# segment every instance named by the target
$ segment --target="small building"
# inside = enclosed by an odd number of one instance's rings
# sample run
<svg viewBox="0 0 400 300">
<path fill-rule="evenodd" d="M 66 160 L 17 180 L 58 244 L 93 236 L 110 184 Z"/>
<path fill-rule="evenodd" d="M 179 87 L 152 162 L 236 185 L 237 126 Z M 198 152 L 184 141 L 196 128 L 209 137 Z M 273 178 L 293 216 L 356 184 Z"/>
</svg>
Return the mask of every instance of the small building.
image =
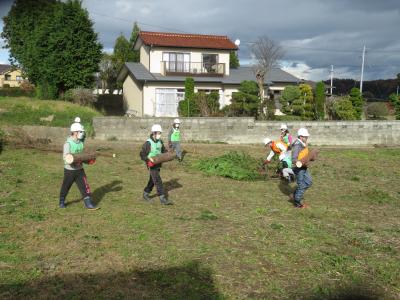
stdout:
<svg viewBox="0 0 400 300">
<path fill-rule="evenodd" d="M 236 69 L 230 69 L 230 52 L 239 50 L 237 46 L 226 36 L 153 32 L 141 31 L 134 45 L 134 49 L 140 51 L 140 63 L 127 62 L 121 70 L 118 76 L 118 80 L 123 82 L 123 94 L 125 109 L 129 114 L 137 116 L 176 117 L 178 113 L 177 109 L 179 101 L 184 100 L 184 84 L 187 77 L 192 77 L 195 82 L 195 92 L 202 91 L 208 92 L 215 91 L 219 92 L 219 102 L 221 108 L 231 103 L 232 93 L 237 92 L 241 82 L 245 80 L 256 80 L 251 67 L 240 67 Z M 299 83 L 299 79 L 280 69 L 276 68 L 270 72 L 265 80 L 266 95 L 272 97 L 279 95 L 285 86 Z"/>
<path fill-rule="evenodd" d="M 14 67 L 10 65 L 2 64 L 0 64 L 0 88 L 7 87 L 19 87 L 23 80 L 22 74 L 21 70 Z"/>
</svg>

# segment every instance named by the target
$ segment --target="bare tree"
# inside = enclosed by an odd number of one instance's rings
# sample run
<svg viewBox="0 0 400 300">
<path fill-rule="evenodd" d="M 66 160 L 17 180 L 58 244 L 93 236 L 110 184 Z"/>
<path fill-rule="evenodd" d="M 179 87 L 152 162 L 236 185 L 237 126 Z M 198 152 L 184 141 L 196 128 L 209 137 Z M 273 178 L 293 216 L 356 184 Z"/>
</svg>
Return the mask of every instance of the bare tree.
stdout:
<svg viewBox="0 0 400 300">
<path fill-rule="evenodd" d="M 259 89 L 259 93 L 260 103 L 258 110 L 258 118 L 262 119 L 266 117 L 267 113 L 268 112 L 264 112 L 265 103 L 264 98 L 264 85 L 265 79 L 268 73 L 275 67 L 279 66 L 278 61 L 284 56 L 284 52 L 282 48 L 279 44 L 265 36 L 260 36 L 257 40 L 252 46 L 251 51 L 256 61 L 256 62 L 253 66 L 253 71 L 255 75 L 257 84 Z"/>
<path fill-rule="evenodd" d="M 101 81 L 101 86 L 103 93 L 104 93 L 106 89 L 109 89 L 111 94 L 111 89 L 113 89 L 116 83 L 117 71 L 112 60 L 112 55 L 108 54 L 105 51 L 102 55 L 102 58 L 99 65 L 100 72 L 99 73 L 99 77 Z"/>
</svg>

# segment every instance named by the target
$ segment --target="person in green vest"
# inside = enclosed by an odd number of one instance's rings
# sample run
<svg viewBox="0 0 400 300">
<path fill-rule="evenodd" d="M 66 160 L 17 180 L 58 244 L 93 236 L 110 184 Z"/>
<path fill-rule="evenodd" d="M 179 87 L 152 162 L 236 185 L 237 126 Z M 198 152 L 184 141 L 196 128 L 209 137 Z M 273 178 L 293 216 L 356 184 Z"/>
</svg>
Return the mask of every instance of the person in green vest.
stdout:
<svg viewBox="0 0 400 300">
<path fill-rule="evenodd" d="M 162 180 L 160 176 L 160 171 L 162 164 L 154 164 L 153 158 L 158 155 L 167 151 L 161 139 L 162 127 L 158 124 L 154 124 L 151 129 L 151 134 L 150 136 L 143 145 L 140 154 L 141 159 L 146 163 L 147 168 L 149 171 L 149 179 L 147 185 L 144 190 L 143 195 L 143 199 L 148 202 L 151 202 L 150 194 L 154 186 L 156 186 L 158 195 L 159 195 L 161 204 L 166 205 L 171 205 L 174 203 L 169 200 L 165 194 Z"/>
<path fill-rule="evenodd" d="M 84 136 L 84 130 L 83 126 L 79 123 L 76 122 L 71 125 L 70 130 L 70 135 L 67 139 L 65 144 L 63 148 L 64 170 L 64 176 L 63 181 L 60 192 L 59 207 L 64 208 L 66 207 L 65 200 L 68 193 L 71 187 L 74 182 L 76 183 L 80 191 L 85 205 L 87 209 L 92 210 L 99 209 L 92 203 L 92 196 L 91 192 L 86 175 L 81 162 L 75 162 L 71 164 L 67 164 L 65 160 L 67 154 L 75 154 L 83 152 L 84 146 L 82 140 Z M 93 160 L 90 164 L 94 162 Z"/>
<path fill-rule="evenodd" d="M 176 155 L 180 163 L 182 160 L 182 154 L 180 142 L 181 140 L 180 123 L 180 119 L 175 119 L 173 123 L 172 128 L 170 129 L 168 137 L 169 147 L 173 149 L 176 153 Z"/>
</svg>

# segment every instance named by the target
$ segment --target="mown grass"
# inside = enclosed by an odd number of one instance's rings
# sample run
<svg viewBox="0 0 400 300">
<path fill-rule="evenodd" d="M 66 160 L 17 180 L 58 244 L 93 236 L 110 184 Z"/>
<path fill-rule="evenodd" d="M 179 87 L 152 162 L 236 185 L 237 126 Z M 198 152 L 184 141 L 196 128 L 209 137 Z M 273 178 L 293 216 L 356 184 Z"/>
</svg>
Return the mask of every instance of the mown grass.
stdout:
<svg viewBox="0 0 400 300">
<path fill-rule="evenodd" d="M 61 127 L 69 127 L 76 116 L 80 117 L 85 128 L 90 135 L 93 131 L 92 122 L 93 117 L 101 115 L 101 113 L 89 107 L 84 107 L 71 103 L 59 100 L 60 101 L 40 100 L 23 97 L 0 97 L 0 125 L 37 125 Z M 50 116 L 53 115 L 54 117 L 52 121 L 44 121 L 40 118 L 45 118 Z"/>
<path fill-rule="evenodd" d="M 400 158 L 400 149 L 386 149 L 352 150 L 324 150 L 310 169 L 314 182 L 313 186 L 306 194 L 306 200 L 312 207 L 306 210 L 295 210 L 287 200 L 287 194 L 294 186 L 286 186 L 276 180 L 260 181 L 238 181 L 218 176 L 207 176 L 191 167 L 193 163 L 210 156 L 220 156 L 234 149 L 256 157 L 263 157 L 263 147 L 248 146 L 187 144 L 183 147 L 188 151 L 183 164 L 172 162 L 164 164 L 162 176 L 170 197 L 176 204 L 171 207 L 144 203 L 141 199 L 143 188 L 149 179 L 146 170 L 138 155 L 140 145 L 125 145 L 117 141 L 101 144 L 117 154 L 117 158 L 100 157 L 95 165 L 86 168 L 94 199 L 102 209 L 95 211 L 85 210 L 76 187 L 72 188 L 67 200 L 67 210 L 57 209 L 59 188 L 62 180 L 62 162 L 59 154 L 6 148 L 0 156 L 0 299 L 28 298 L 109 299 L 341 299 L 347 297 L 371 299 L 398 299 L 400 295 L 400 204 L 399 169 L 392 163 Z"/>
</svg>

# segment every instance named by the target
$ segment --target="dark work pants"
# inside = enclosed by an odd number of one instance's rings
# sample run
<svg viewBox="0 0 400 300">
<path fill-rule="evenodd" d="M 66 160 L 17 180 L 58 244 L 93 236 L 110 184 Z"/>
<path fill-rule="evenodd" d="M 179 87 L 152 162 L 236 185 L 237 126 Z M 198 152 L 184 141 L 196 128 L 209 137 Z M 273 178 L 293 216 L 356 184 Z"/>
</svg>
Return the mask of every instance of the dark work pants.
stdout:
<svg viewBox="0 0 400 300">
<path fill-rule="evenodd" d="M 90 189 L 84 169 L 74 170 L 70 170 L 64 169 L 64 177 L 60 193 L 60 198 L 61 198 L 65 199 L 74 181 L 77 185 L 83 198 L 90 196 L 91 196 L 91 192 Z"/>
<path fill-rule="evenodd" d="M 162 180 L 160 176 L 160 168 L 150 169 L 152 168 L 149 169 L 150 175 L 149 180 L 146 187 L 145 186 L 144 192 L 149 193 L 151 192 L 154 186 L 155 185 L 157 189 L 157 192 L 159 196 L 164 195 L 164 190 Z"/>
</svg>

